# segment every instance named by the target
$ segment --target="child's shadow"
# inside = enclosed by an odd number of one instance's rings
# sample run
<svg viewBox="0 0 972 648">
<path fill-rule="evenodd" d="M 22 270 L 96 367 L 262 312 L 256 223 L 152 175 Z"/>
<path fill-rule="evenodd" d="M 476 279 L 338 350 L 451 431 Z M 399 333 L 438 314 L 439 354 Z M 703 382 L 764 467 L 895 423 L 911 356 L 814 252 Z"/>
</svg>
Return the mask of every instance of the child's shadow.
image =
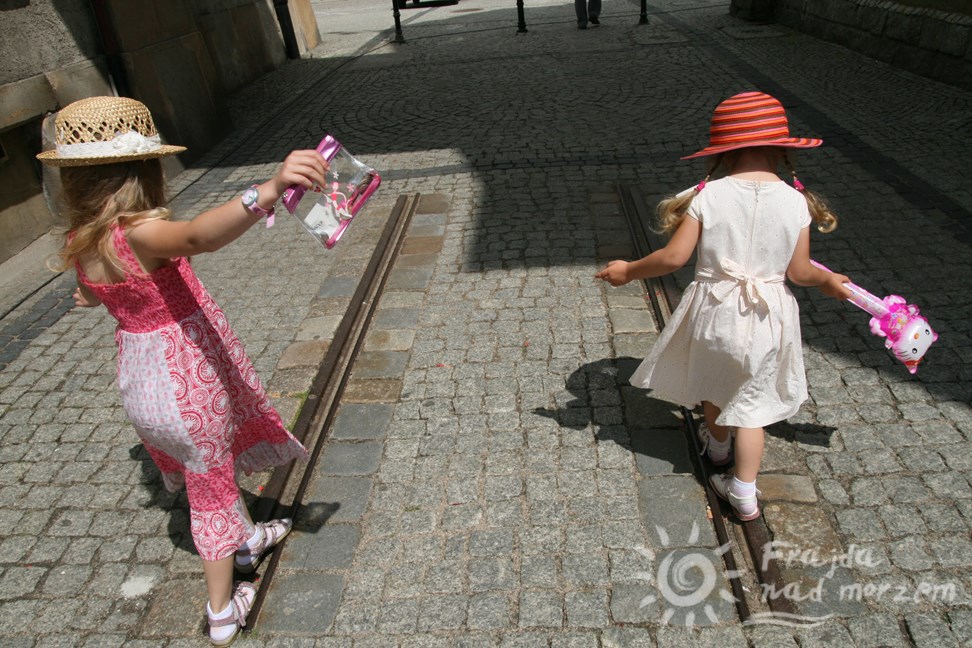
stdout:
<svg viewBox="0 0 972 648">
<path fill-rule="evenodd" d="M 189 506 L 185 488 L 175 493 L 169 492 L 165 487 L 159 470 L 142 444 L 138 443 L 129 450 L 130 457 L 140 462 L 141 476 L 139 483 L 147 492 L 149 499 L 141 505 L 145 508 L 157 507 L 168 514 L 167 535 L 177 549 L 194 555 L 198 554 L 191 536 Z M 338 502 L 309 502 L 301 506 L 294 520 L 293 530 L 305 533 L 315 533 L 341 508 Z M 265 497 L 256 495 L 241 487 L 241 492 L 248 509 L 254 517 L 254 521 L 260 521 L 265 517 L 260 514 L 265 511 L 274 511 L 277 517 L 293 516 L 292 507 L 278 507 L 276 501 Z"/>
<path fill-rule="evenodd" d="M 566 386 L 571 399 L 559 397 L 555 408 L 535 408 L 535 414 L 556 420 L 561 427 L 582 431 L 592 428 L 596 440 L 613 442 L 635 454 L 641 474 L 697 474 L 696 463 L 692 456 L 694 449 L 684 431 L 685 425 L 681 410 L 677 405 L 651 397 L 650 392 L 630 385 L 629 379 L 640 363 L 639 359 L 624 357 L 616 359 L 603 359 L 582 365 L 567 377 Z M 769 435 L 787 441 L 798 440 L 803 443 L 828 448 L 834 428 L 808 424 L 792 424 L 782 422 L 766 428 Z M 782 446 L 780 452 L 792 451 L 792 444 L 776 444 L 768 442 L 770 456 L 776 445 Z M 771 455 L 766 469 L 776 463 Z"/>
</svg>

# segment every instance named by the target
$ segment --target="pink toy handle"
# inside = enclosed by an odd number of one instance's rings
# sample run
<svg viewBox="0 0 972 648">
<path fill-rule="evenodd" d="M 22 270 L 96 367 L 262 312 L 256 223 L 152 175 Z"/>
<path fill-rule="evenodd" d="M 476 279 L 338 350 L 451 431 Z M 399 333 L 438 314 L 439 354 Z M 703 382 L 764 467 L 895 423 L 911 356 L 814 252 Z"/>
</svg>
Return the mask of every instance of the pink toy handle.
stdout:
<svg viewBox="0 0 972 648">
<path fill-rule="evenodd" d="M 299 202 L 308 189 L 299 185 L 291 185 L 282 193 L 282 201 L 287 210 L 291 213 L 294 213 Z M 328 133 L 322 140 L 316 149 L 326 161 L 330 162 L 335 157 L 342 147 L 340 143 Z"/>
<path fill-rule="evenodd" d="M 844 284 L 852 294 L 849 300 L 858 307 L 876 318 L 880 319 L 888 313 L 889 309 L 885 302 L 866 290 L 853 283 L 849 282 Z M 828 268 L 815 260 L 811 260 L 810 263 L 819 268 L 828 272 L 833 272 Z"/>
<path fill-rule="evenodd" d="M 350 159 L 365 172 L 362 179 L 348 196 L 343 207 L 351 216 L 355 216 L 381 184 L 381 176 L 377 171 L 360 163 L 345 151 L 344 155 Z M 339 155 L 343 148 L 340 142 L 330 135 L 326 135 L 315 150 L 329 163 L 333 162 Z M 300 201 L 308 189 L 298 185 L 292 185 L 283 192 L 282 201 L 285 207 L 291 214 L 295 213 Z"/>
</svg>

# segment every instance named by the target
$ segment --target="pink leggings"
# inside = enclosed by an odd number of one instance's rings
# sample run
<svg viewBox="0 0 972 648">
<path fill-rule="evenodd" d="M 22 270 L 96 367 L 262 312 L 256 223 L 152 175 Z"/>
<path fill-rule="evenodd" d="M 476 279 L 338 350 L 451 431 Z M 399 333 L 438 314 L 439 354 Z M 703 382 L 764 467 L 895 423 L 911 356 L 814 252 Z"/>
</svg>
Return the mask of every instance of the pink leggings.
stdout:
<svg viewBox="0 0 972 648">
<path fill-rule="evenodd" d="M 231 556 L 255 531 L 244 510 L 245 505 L 236 482 L 233 462 L 231 458 L 221 466 L 211 469 L 205 475 L 184 471 L 187 492 L 190 508 L 190 521 L 192 538 L 199 554 L 204 560 L 215 561 Z"/>
</svg>

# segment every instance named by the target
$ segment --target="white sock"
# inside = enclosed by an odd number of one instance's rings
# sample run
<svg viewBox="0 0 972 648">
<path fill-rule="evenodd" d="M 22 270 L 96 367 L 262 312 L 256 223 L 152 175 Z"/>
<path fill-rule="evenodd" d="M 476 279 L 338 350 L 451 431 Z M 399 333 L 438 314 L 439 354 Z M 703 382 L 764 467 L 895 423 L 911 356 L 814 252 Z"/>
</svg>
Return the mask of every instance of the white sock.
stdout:
<svg viewBox="0 0 972 648">
<path fill-rule="evenodd" d="M 253 534 L 246 540 L 245 544 L 251 551 L 257 547 L 263 540 L 264 536 L 264 532 L 262 528 L 255 525 Z"/>
<path fill-rule="evenodd" d="M 728 453 L 732 445 L 732 437 L 730 433 L 724 441 L 719 441 L 713 436 L 711 436 L 711 430 L 710 432 L 709 446 L 713 451 L 713 452 L 720 455 Z"/>
<path fill-rule="evenodd" d="M 253 535 L 245 541 L 241 548 L 246 547 L 251 552 L 263 541 L 264 536 L 264 532 L 262 528 L 256 525 Z M 247 553 L 245 554 L 236 554 L 236 564 L 245 565 L 252 563 L 258 556 L 255 556 L 251 553 Z"/>
<path fill-rule="evenodd" d="M 213 641 L 224 641 L 237 632 L 238 628 L 235 624 L 214 628 L 210 627 L 210 636 Z M 218 613 L 214 613 L 209 603 L 207 601 L 207 611 L 210 618 L 214 620 L 222 620 L 233 616 L 235 609 L 231 600 L 224 610 Z"/>
<path fill-rule="evenodd" d="M 731 487 L 732 492 L 738 497 L 753 497 L 756 493 L 756 484 L 755 480 L 752 482 L 744 482 L 733 476 Z"/>
</svg>

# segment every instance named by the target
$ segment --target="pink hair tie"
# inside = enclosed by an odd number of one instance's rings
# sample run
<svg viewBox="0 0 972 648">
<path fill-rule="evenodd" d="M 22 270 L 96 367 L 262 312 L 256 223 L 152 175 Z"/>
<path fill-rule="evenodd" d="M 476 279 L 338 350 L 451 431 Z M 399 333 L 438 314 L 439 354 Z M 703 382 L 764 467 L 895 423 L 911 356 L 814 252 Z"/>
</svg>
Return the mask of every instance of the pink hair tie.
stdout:
<svg viewBox="0 0 972 648">
<path fill-rule="evenodd" d="M 700 192 L 705 188 L 706 184 L 706 180 L 704 179 L 695 187 L 696 193 Z"/>
<path fill-rule="evenodd" d="M 802 192 L 803 192 L 805 188 L 803 184 L 795 177 L 794 178 L 794 187 L 797 191 Z"/>
</svg>

